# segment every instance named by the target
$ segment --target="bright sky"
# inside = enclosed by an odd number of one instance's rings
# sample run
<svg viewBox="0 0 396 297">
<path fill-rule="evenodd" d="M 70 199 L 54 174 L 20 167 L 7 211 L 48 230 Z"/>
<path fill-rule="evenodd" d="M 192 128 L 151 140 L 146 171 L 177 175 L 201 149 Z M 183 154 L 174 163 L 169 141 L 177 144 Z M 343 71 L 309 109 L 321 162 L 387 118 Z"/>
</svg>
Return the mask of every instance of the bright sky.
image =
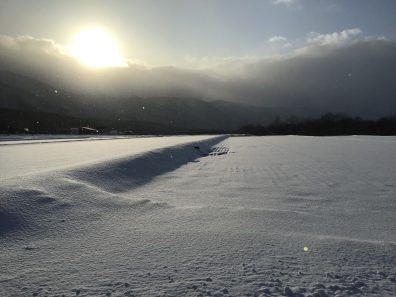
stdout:
<svg viewBox="0 0 396 297">
<path fill-rule="evenodd" d="M 196 58 L 253 56 L 276 53 L 283 53 L 302 45 L 310 32 L 325 34 L 356 28 L 362 31 L 365 36 L 383 36 L 392 39 L 396 37 L 396 0 L 240 0 L 166 0 L 162 1 L 148 0 L 141 1 L 125 0 L 84 0 L 80 1 L 60 0 L 55 1 L 41 0 L 1 0 L 0 5 L 0 34 L 9 36 L 28 35 L 38 38 L 49 38 L 62 45 L 68 45 L 82 29 L 103 28 L 116 40 L 123 55 L 128 58 L 145 62 L 151 65 L 166 66 L 166 65 L 187 66 L 190 61 Z"/>
</svg>

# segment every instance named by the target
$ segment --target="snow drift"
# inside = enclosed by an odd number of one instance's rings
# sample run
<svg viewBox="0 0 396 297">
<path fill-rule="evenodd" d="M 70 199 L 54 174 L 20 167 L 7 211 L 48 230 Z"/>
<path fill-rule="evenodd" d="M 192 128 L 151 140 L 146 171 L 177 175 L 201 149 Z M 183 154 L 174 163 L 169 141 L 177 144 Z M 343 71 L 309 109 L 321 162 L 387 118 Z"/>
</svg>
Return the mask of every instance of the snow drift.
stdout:
<svg viewBox="0 0 396 297">
<path fill-rule="evenodd" d="M 43 232 L 42 228 L 58 228 L 58 223 L 63 223 L 66 218 L 70 220 L 71 216 L 97 217 L 108 208 L 115 207 L 126 207 L 133 211 L 137 209 L 140 211 L 168 206 L 164 203 L 157 203 L 145 198 L 133 198 L 123 195 L 165 173 L 174 170 L 183 165 L 196 159 L 210 154 L 212 146 L 228 137 L 226 136 L 217 136 L 198 141 L 190 142 L 118 158 L 105 160 L 86 165 L 75 166 L 71 168 L 49 171 L 36 175 L 31 175 L 3 180 L 3 185 L 0 191 L 0 236 L 12 231 L 20 231 Z M 78 221 L 76 217 L 71 222 Z M 71 212 L 69 208 L 75 208 Z"/>
</svg>

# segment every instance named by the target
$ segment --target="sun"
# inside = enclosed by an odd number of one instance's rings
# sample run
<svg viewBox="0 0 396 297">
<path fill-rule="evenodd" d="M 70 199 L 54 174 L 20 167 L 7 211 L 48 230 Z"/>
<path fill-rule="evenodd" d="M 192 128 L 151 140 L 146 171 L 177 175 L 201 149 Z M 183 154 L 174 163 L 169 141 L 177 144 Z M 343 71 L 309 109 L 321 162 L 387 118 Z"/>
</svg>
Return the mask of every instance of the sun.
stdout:
<svg viewBox="0 0 396 297">
<path fill-rule="evenodd" d="M 86 29 L 81 31 L 74 37 L 72 45 L 70 47 L 70 54 L 75 57 L 82 63 L 90 67 L 96 68 L 115 67 L 126 67 L 127 65 L 117 45 L 117 43 L 113 37 L 105 31 L 100 29 Z"/>
</svg>

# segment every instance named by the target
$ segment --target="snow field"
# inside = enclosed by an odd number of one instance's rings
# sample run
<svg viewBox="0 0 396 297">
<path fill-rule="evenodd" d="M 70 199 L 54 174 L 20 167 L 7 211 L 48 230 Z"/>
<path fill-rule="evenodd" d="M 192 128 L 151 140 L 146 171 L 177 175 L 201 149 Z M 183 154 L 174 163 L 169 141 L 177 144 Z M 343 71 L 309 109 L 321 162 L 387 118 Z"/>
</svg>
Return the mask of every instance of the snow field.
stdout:
<svg viewBox="0 0 396 297">
<path fill-rule="evenodd" d="M 208 138 L 171 145 L 115 159 L 100 157 L 93 162 L 65 167 L 55 158 L 50 170 L 35 174 L 25 174 L 2 179 L 1 196 L 1 250 L 0 294 L 6 296 L 285 296 L 396 296 L 396 224 L 395 220 L 396 200 L 396 139 L 391 137 L 290 137 L 254 137 Z"/>
</svg>

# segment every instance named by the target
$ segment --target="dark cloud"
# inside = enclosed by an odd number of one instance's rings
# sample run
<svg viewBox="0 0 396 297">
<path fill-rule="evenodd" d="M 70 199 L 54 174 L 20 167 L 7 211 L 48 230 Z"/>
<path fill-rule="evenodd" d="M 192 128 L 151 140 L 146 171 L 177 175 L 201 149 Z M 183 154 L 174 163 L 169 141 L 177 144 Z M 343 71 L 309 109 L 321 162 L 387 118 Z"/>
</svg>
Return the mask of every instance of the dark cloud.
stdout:
<svg viewBox="0 0 396 297">
<path fill-rule="evenodd" d="M 361 115 L 367 117 L 378 116 L 391 113 L 396 113 L 396 86 L 394 82 L 396 75 L 396 42 L 381 40 L 359 41 L 347 46 L 338 47 L 316 46 L 307 48 L 299 54 L 282 60 L 274 61 L 264 61 L 245 66 L 245 78 L 237 79 L 230 83 L 234 94 L 245 95 L 253 102 L 273 106 L 280 106 L 304 110 L 345 112 L 356 115 Z"/>
<path fill-rule="evenodd" d="M 308 36 L 307 45 L 293 54 L 232 63 L 203 70 L 189 70 L 172 67 L 150 68 L 131 63 L 128 68 L 120 68 L 97 70 L 91 70 L 83 66 L 67 55 L 65 49 L 50 40 L 27 37 L 0 37 L 0 68 L 35 77 L 60 87 L 83 92 L 97 92 L 119 96 L 136 95 L 145 97 L 150 96 L 172 96 L 199 97 L 211 100 L 220 99 L 271 107 L 283 107 L 300 114 L 320 113 L 328 111 L 341 112 L 367 117 L 376 117 L 396 113 L 396 42 L 388 40 L 355 38 L 361 33 L 357 28 L 334 34 L 323 35 L 312 33 Z"/>
</svg>

